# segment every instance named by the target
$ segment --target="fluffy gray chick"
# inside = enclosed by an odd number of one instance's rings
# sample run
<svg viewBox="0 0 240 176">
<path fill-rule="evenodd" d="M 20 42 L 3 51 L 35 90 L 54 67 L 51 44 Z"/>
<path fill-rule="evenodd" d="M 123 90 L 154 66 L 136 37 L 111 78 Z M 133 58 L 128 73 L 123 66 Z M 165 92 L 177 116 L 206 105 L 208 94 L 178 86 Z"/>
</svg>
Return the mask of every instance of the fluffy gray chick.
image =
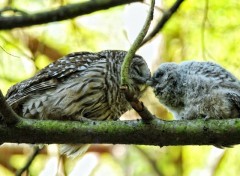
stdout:
<svg viewBox="0 0 240 176">
<path fill-rule="evenodd" d="M 240 81 L 229 72 L 217 64 L 209 62 L 203 62 L 187 61 L 179 64 L 173 63 L 167 63 L 161 64 L 148 83 L 153 87 L 155 94 L 159 101 L 171 111 L 176 119 L 185 119 L 208 118 L 222 119 L 229 118 L 240 118 Z"/>
</svg>

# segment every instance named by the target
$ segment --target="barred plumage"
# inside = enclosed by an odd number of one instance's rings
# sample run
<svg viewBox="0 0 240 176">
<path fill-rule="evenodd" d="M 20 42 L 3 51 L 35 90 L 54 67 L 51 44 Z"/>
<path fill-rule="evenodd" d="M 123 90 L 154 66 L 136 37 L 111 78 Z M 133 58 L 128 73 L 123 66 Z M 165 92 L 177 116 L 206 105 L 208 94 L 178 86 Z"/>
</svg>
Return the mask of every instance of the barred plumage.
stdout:
<svg viewBox="0 0 240 176">
<path fill-rule="evenodd" d="M 107 50 L 96 53 L 82 52 L 72 53 L 62 58 L 51 64 L 42 70 L 33 77 L 29 79 L 17 84 L 10 88 L 6 96 L 6 100 L 19 115 L 28 118 L 46 119 L 67 120 L 81 120 L 82 118 L 86 118 L 96 120 L 118 119 L 123 113 L 130 109 L 130 105 L 126 100 L 124 95 L 120 90 L 120 72 L 123 59 L 126 54 L 126 51 L 112 50 Z M 139 98 L 146 88 L 145 83 L 150 77 L 150 72 L 146 63 L 141 56 L 135 55 L 130 70 L 131 88 Z M 70 154 L 76 152 L 76 148 L 71 148 L 64 151 L 66 153 Z"/>
<path fill-rule="evenodd" d="M 149 82 L 153 88 L 155 94 L 161 103 L 163 103 L 174 115 L 176 119 L 193 119 L 202 117 L 203 118 L 215 118 L 219 119 L 230 118 L 240 118 L 240 81 L 229 72 L 217 64 L 209 62 L 203 62 L 187 61 L 179 64 L 173 63 L 165 63 L 159 66 L 158 70 L 154 74 L 152 78 Z"/>
</svg>

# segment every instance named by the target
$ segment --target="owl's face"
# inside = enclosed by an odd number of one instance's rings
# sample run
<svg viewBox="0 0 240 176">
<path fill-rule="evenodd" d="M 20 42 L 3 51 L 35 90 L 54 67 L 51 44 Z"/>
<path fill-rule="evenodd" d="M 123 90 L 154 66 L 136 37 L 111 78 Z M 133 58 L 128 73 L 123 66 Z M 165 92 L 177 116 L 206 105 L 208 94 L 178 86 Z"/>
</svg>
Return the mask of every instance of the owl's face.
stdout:
<svg viewBox="0 0 240 176">
<path fill-rule="evenodd" d="M 167 86 L 166 84 L 172 81 L 176 75 L 177 71 L 177 66 L 178 68 L 177 64 L 173 63 L 164 63 L 163 65 L 162 63 L 153 75 L 150 82 L 148 82 L 152 85 L 150 86 L 155 86 L 157 85 L 161 87 L 163 87 Z"/>
<path fill-rule="evenodd" d="M 140 56 L 139 55 L 135 55 L 133 58 L 133 59 L 130 66 L 129 73 L 130 82 L 129 82 L 134 91 L 138 94 L 139 91 L 140 95 L 139 93 L 140 96 L 146 88 L 147 87 L 146 83 L 148 79 L 149 81 L 151 77 L 151 74 L 147 64 L 144 59 Z M 125 57 L 127 53 L 126 51 L 116 50 L 106 50 L 98 53 L 100 56 L 105 58 L 111 62 L 112 62 L 113 67 L 114 69 L 113 70 L 118 74 L 117 78 L 119 82 L 117 83 L 120 84 L 120 82 L 121 76 L 120 78 L 121 72 L 121 68 Z"/>
<path fill-rule="evenodd" d="M 133 61 L 131 65 L 130 72 L 130 77 L 136 85 L 137 84 L 146 84 L 147 80 L 150 80 L 151 76 L 151 73 L 147 65 L 147 64 L 142 57 L 138 56 L 135 56 L 133 59 Z"/>
<path fill-rule="evenodd" d="M 178 78 L 177 69 L 178 65 L 173 63 L 163 63 L 165 64 L 161 64 L 150 80 L 151 81 L 147 81 L 147 84 L 153 87 L 155 95 L 159 98 L 167 98 L 164 96 L 169 96 L 173 90 L 177 87 Z"/>
<path fill-rule="evenodd" d="M 142 85 L 147 83 L 145 82 L 151 78 L 151 74 L 147 64 L 144 59 L 140 56 L 139 55 L 135 55 L 130 66 L 129 76 L 130 78 L 131 83 L 132 83 L 136 85 Z M 98 53 L 100 54 L 98 55 L 103 56 L 111 60 L 114 60 L 115 63 L 117 63 L 117 71 L 119 74 L 120 77 L 121 68 L 122 64 L 127 53 L 126 51 L 116 50 L 106 50 Z"/>
</svg>

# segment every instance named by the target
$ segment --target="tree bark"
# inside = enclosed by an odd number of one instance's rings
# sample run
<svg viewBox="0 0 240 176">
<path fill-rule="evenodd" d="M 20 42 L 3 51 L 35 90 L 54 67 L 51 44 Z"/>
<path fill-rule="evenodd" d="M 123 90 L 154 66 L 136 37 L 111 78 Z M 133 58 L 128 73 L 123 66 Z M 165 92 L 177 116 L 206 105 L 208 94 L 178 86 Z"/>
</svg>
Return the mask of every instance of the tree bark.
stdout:
<svg viewBox="0 0 240 176">
<path fill-rule="evenodd" d="M 7 126 L 3 124 L 0 124 L 0 142 L 25 143 L 37 144 L 38 143 L 44 143 L 48 144 L 55 143 L 99 143 L 122 144 L 132 144 L 155 145 L 161 146 L 178 145 L 222 145 L 226 146 L 240 143 L 240 119 L 218 120 L 193 120 L 171 121 L 163 121 L 156 118 L 148 122 L 140 120 L 128 121 L 89 121 L 85 122 L 71 121 L 59 121 L 23 119 L 22 119 L 14 125 Z"/>
<path fill-rule="evenodd" d="M 89 14 L 100 10 L 104 10 L 113 7 L 130 3 L 136 2 L 140 2 L 143 0 L 92 0 L 89 1 L 80 3 L 71 4 L 59 7 L 58 9 L 41 12 L 32 14 L 26 14 L 19 16 L 0 16 L 0 30 L 12 29 L 14 28 L 21 27 L 25 27 L 34 25 L 47 23 L 51 22 L 64 20 L 73 18 L 79 16 Z"/>
</svg>

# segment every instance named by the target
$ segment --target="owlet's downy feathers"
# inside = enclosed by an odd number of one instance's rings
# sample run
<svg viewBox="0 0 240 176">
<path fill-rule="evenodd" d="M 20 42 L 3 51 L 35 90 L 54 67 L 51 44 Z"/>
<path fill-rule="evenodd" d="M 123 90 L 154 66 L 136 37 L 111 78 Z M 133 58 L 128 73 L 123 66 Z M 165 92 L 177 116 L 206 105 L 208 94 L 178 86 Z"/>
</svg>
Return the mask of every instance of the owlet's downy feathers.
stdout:
<svg viewBox="0 0 240 176">
<path fill-rule="evenodd" d="M 132 108 L 126 99 L 124 93 L 121 92 L 120 87 L 120 72 L 123 59 L 127 52 L 118 50 L 106 50 L 97 53 L 85 52 L 78 52 L 67 55 L 44 68 L 33 77 L 17 84 L 10 88 L 6 96 L 6 100 L 18 115 L 26 118 L 60 120 L 81 120 L 85 118 L 95 120 L 117 120 L 122 114 Z M 145 61 L 141 56 L 135 55 L 131 64 L 130 71 L 130 88 L 138 98 L 141 96 L 146 87 L 145 83 L 151 77 L 150 71 Z M 75 155 L 83 153 L 86 151 L 89 145 L 64 145 L 60 149 L 61 152 L 69 155 Z"/>
<path fill-rule="evenodd" d="M 180 119 L 212 118 L 217 119 L 236 118 L 240 118 L 240 81 L 229 72 L 217 64 L 210 62 L 203 62 L 187 61 L 179 64 L 173 63 L 167 63 L 161 64 L 152 77 L 148 84 L 152 86 L 155 94 L 158 99 L 169 111 L 173 113 L 174 117 L 179 120 Z"/>
</svg>

